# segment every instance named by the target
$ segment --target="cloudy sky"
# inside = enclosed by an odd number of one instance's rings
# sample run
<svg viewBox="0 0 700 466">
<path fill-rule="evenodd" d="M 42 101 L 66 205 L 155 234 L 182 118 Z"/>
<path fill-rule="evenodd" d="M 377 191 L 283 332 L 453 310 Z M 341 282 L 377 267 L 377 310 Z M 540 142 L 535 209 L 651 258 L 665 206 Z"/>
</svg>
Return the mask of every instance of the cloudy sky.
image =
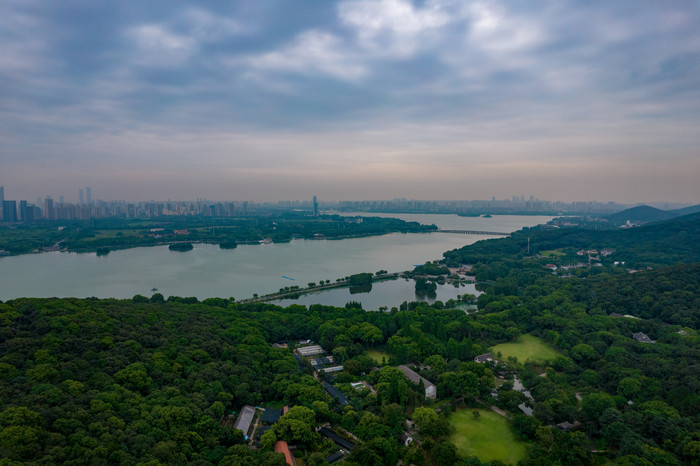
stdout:
<svg viewBox="0 0 700 466">
<path fill-rule="evenodd" d="M 536 2 L 368 0 L 195 2 L 151 1 L 70 1 L 0 0 L 0 182 L 8 199 L 53 195 L 76 201 L 78 188 L 90 185 L 96 198 L 129 200 L 206 198 L 219 200 L 338 199 L 478 199 L 533 195 L 541 199 L 700 202 L 700 5 L 693 1 Z"/>
</svg>

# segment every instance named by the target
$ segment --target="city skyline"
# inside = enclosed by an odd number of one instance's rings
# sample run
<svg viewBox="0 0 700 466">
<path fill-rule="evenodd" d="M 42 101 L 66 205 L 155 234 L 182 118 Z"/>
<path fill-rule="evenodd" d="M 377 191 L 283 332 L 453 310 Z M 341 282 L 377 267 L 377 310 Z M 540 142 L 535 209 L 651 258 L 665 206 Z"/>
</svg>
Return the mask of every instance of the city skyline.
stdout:
<svg viewBox="0 0 700 466">
<path fill-rule="evenodd" d="M 343 0 L 316 4 L 283 1 L 204 4 L 197 2 L 104 2 L 88 6 L 78 3 L 6 2 L 1 5 L 0 55 L 0 184 L 17 199 L 35 199 L 38 194 L 77 198 L 77 186 L 97 186 L 103 199 L 250 199 L 258 202 L 306 198 L 316 193 L 320 199 L 486 199 L 529 193 L 541 199 L 634 203 L 665 202 L 697 203 L 700 198 L 700 133 L 700 11 L 693 2 L 543 2 L 533 6 L 494 1 Z"/>
</svg>

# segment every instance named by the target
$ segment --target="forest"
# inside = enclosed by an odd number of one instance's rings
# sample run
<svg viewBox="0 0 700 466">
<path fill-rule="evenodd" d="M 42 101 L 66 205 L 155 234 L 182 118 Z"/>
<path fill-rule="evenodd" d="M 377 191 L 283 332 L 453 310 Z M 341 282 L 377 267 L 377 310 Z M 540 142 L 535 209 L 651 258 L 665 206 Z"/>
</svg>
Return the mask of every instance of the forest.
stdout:
<svg viewBox="0 0 700 466">
<path fill-rule="evenodd" d="M 484 427 L 495 418 L 516 441 L 522 451 L 518 464 L 700 464 L 700 263 L 685 254 L 698 240 L 698 218 L 689 216 L 620 233 L 531 229 L 506 238 L 481 242 L 445 254 L 445 263 L 472 264 L 484 293 L 478 297 L 478 312 L 466 312 L 444 304 L 406 303 L 384 312 L 366 312 L 353 302 L 342 308 L 318 305 L 281 307 L 263 303 L 242 303 L 220 298 L 204 299 L 138 295 L 131 299 L 17 299 L 0 303 L 0 455 L 4 463 L 285 465 L 284 456 L 273 448 L 280 439 L 288 443 L 300 464 L 325 465 L 339 449 L 323 432 L 330 430 L 355 445 L 334 464 L 347 465 L 456 465 L 504 464 L 457 441 L 466 424 Z M 557 275 L 542 262 L 565 261 L 568 250 L 613 248 L 640 269 L 633 273 L 607 262 L 577 274 Z M 246 405 L 261 408 L 291 408 L 268 431 L 249 439 L 225 422 Z M 292 349 L 311 340 L 343 367 L 336 373 L 315 372 L 309 358 L 295 359 Z M 402 367 L 409 367 L 436 387 L 436 399 L 426 397 L 427 385 L 405 377 Z M 526 343 L 536 345 L 546 357 L 506 352 L 505 346 L 524 349 Z M 344 402 L 323 386 L 324 381 L 344 396 Z M 511 448 L 493 437 L 497 451 Z M 562 247 L 561 255 L 541 254 Z"/>
<path fill-rule="evenodd" d="M 304 213 L 287 212 L 273 215 L 238 217 L 190 217 L 178 216 L 149 219 L 99 218 L 82 221 L 61 220 L 57 221 L 39 221 L 32 223 L 0 226 L 0 250 L 4 250 L 13 255 L 48 250 L 64 250 L 76 252 L 100 252 L 105 255 L 109 250 L 185 242 L 200 242 L 218 244 L 223 248 L 234 248 L 238 244 L 256 244 L 261 241 L 288 242 L 293 238 L 316 239 L 337 239 L 380 235 L 397 232 L 429 232 L 437 229 L 436 225 L 422 225 L 416 222 L 407 222 L 399 219 L 374 217 L 359 218 L 330 215 L 311 217 Z"/>
</svg>

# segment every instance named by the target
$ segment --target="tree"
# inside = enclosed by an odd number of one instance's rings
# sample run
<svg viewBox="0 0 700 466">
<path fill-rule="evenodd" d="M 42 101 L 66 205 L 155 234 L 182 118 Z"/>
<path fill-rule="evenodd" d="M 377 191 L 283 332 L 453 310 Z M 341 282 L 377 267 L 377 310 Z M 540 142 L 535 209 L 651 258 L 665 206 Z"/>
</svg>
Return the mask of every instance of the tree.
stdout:
<svg viewBox="0 0 700 466">
<path fill-rule="evenodd" d="M 634 399 L 640 394 L 642 386 L 641 382 L 637 379 L 632 377 L 625 377 L 618 382 L 617 393 L 622 396 L 626 399 Z"/>
<path fill-rule="evenodd" d="M 315 415 L 314 411 L 303 406 L 294 406 L 284 415 L 280 419 L 273 427 L 276 437 L 291 443 L 309 444 L 318 438 L 318 434 L 314 431 L 315 421 Z"/>
<path fill-rule="evenodd" d="M 273 450 L 274 446 L 277 441 L 277 438 L 274 431 L 272 429 L 267 431 L 261 436 L 260 441 L 260 446 L 262 450 L 269 451 Z"/>
</svg>

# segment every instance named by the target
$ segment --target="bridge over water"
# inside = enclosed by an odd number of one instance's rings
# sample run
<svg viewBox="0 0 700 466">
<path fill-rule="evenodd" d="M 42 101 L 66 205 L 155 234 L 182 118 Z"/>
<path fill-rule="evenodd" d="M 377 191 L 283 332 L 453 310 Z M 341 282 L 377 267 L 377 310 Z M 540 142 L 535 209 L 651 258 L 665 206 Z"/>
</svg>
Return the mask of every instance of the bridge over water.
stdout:
<svg viewBox="0 0 700 466">
<path fill-rule="evenodd" d="M 448 233 L 459 234 L 474 235 L 497 236 L 510 236 L 510 233 L 498 232 L 483 231 L 471 230 L 462 230 L 442 229 L 438 229 L 433 232 L 442 233 Z"/>
</svg>

